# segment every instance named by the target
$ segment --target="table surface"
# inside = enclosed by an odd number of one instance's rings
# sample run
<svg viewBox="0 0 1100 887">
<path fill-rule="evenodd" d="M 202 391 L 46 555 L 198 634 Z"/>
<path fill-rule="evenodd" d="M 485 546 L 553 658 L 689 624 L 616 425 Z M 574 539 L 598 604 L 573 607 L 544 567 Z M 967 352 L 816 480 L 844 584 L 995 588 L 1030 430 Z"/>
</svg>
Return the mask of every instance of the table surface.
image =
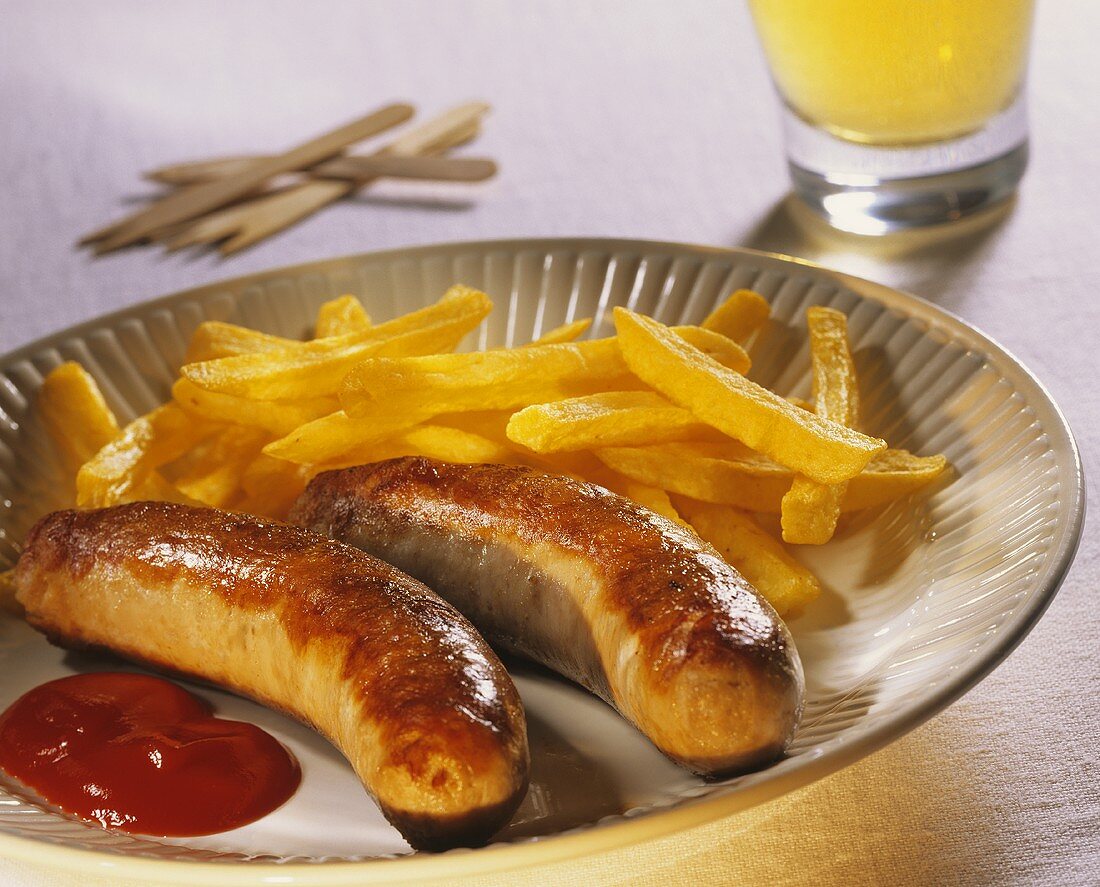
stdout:
<svg viewBox="0 0 1100 887">
<path fill-rule="evenodd" d="M 871 241 L 837 234 L 808 218 L 788 198 L 776 103 L 741 2 L 470 2 L 272 3 L 4 2 L 0 45 L 0 350 L 141 299 L 274 266 L 354 252 L 443 241 L 520 236 L 615 236 L 755 247 L 800 256 L 919 294 L 960 315 L 1008 347 L 1038 375 L 1067 414 L 1083 453 L 1094 501 L 1100 468 L 1100 387 L 1094 381 L 1100 308 L 1099 222 L 1100 52 L 1100 4 L 1077 0 L 1040 4 L 1031 75 L 1032 160 L 1017 201 L 1006 212 L 947 234 Z M 1100 715 L 1099 619 L 1100 545 L 1088 524 L 1076 563 L 1042 622 L 1002 666 L 948 710 L 867 760 L 754 811 L 641 847 L 532 873 L 531 883 L 588 884 L 864 883 L 1085 884 L 1100 880 L 1100 784 L 1093 766 Z M 414 100 L 427 113 L 473 97 L 490 101 L 495 109 L 471 154 L 499 159 L 502 174 L 486 186 L 380 186 L 234 258 L 134 249 L 96 260 L 72 246 L 78 235 L 118 215 L 148 190 L 136 174 L 164 162 L 285 146 L 392 99 Z M 20 887 L 78 883 L 45 869 L 0 859 L 0 883 Z M 480 883 L 516 883 L 516 875 Z"/>
</svg>

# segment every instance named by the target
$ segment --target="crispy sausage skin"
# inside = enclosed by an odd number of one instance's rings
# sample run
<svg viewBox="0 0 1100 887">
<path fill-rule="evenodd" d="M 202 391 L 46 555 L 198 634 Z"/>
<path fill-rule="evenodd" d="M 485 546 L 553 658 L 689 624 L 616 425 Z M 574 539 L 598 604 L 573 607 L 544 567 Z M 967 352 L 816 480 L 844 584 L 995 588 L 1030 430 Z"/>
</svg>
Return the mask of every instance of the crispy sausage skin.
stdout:
<svg viewBox="0 0 1100 887">
<path fill-rule="evenodd" d="M 319 474 L 295 504 L 289 519 L 387 560 L 431 586 L 468 616 L 493 644 L 546 665 L 609 701 L 671 758 L 697 772 L 713 775 L 743 771 L 776 758 L 788 745 L 801 714 L 803 687 L 802 666 L 785 625 L 742 577 L 690 531 L 600 487 L 516 466 L 460 465 L 409 457 Z"/>
<path fill-rule="evenodd" d="M 287 713 L 315 727 L 343 752 L 384 813 L 416 849 L 434 849 L 481 844 L 509 819 L 525 793 L 528 769 L 525 719 L 518 694 L 498 658 L 461 614 L 416 580 L 358 550 L 301 529 L 247 516 L 160 502 L 142 502 L 94 511 L 60 511 L 43 518 L 31 531 L 15 575 L 17 594 L 31 624 L 62 646 L 103 648 L 137 662 L 220 685 Z"/>
</svg>

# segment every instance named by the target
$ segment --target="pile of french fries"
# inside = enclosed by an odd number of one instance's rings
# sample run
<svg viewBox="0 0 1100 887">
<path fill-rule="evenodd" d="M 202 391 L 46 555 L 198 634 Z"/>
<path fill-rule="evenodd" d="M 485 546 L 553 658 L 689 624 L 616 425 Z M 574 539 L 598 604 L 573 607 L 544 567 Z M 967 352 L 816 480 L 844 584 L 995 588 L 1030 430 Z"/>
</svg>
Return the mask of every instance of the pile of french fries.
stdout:
<svg viewBox="0 0 1100 887">
<path fill-rule="evenodd" d="M 376 325 L 356 298 L 346 295 L 321 306 L 312 341 L 289 340 L 223 322 L 206 321 L 195 331 L 171 401 L 120 428 L 92 377 L 76 363 L 62 364 L 45 379 L 39 399 L 40 414 L 72 476 L 76 505 L 96 508 L 142 499 L 193 502 L 281 519 L 310 478 L 324 470 L 411 454 L 451 461 L 524 464 L 602 485 L 692 529 L 710 543 L 786 617 L 796 615 L 821 592 L 818 581 L 782 544 L 823 544 L 833 536 L 842 513 L 872 507 L 907 495 L 934 480 L 947 468 L 944 456 L 915 456 L 859 431 L 859 391 L 842 312 L 813 307 L 807 313 L 813 372 L 813 403 L 784 398 L 746 378 L 751 363 L 744 346 L 769 318 L 768 302 L 752 291 L 737 291 L 699 326 L 669 327 L 623 308 L 614 309 L 615 337 L 580 341 L 592 320 L 570 322 L 521 347 L 455 354 L 453 350 L 493 309 L 488 295 L 455 285 L 437 303 Z M 759 515 L 779 515 L 783 542 L 765 530 Z"/>
</svg>

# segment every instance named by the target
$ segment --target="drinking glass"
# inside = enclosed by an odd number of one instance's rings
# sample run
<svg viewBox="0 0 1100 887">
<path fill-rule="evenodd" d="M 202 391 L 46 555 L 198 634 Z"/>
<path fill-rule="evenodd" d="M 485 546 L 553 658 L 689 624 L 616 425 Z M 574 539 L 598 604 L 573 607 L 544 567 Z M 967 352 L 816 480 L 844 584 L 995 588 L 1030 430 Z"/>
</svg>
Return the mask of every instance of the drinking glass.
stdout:
<svg viewBox="0 0 1100 887">
<path fill-rule="evenodd" d="M 785 139 L 794 193 L 838 228 L 866 235 L 952 221 L 1002 201 L 1013 194 L 1027 163 L 1026 70 L 1035 0 L 748 0 L 783 108 Z"/>
</svg>

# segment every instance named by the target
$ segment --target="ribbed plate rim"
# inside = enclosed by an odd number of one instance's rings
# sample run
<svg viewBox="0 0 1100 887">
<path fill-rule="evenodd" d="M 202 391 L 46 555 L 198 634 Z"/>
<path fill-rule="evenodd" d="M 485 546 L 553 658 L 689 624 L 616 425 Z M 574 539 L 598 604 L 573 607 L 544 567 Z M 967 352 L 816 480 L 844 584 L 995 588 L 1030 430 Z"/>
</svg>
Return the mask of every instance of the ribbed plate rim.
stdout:
<svg viewBox="0 0 1100 887">
<path fill-rule="evenodd" d="M 62 342 L 166 306 L 226 290 L 236 290 L 289 275 L 324 273 L 339 264 L 396 261 L 464 253 L 519 253 L 531 251 L 620 252 L 696 259 L 749 258 L 789 271 L 792 264 L 818 279 L 827 279 L 901 314 L 935 324 L 970 349 L 981 354 L 1026 397 L 1057 454 L 1069 453 L 1072 488 L 1060 495 L 1054 545 L 1023 606 L 1005 624 L 998 637 L 972 662 L 952 675 L 930 695 L 884 717 L 877 726 L 847 733 L 818 755 L 802 755 L 788 767 L 778 766 L 773 777 L 732 793 L 684 799 L 676 805 L 635 818 L 618 817 L 539 839 L 435 855 L 417 854 L 394 859 L 285 863 L 173 860 L 78 848 L 0 830 L 0 854 L 65 870 L 149 882 L 187 884 L 216 882 L 228 885 L 260 884 L 331 885 L 398 883 L 437 877 L 460 877 L 564 861 L 593 853 L 610 851 L 700 825 L 749 808 L 833 773 L 901 737 L 957 700 L 997 667 L 1033 628 L 1060 588 L 1079 545 L 1085 511 L 1085 483 L 1080 453 L 1065 416 L 1041 381 L 1008 349 L 955 314 L 920 297 L 803 259 L 759 250 L 622 238 L 516 238 L 458 241 L 359 253 L 300 263 L 218 281 L 136 303 L 45 335 L 0 356 L 0 368 Z"/>
</svg>

